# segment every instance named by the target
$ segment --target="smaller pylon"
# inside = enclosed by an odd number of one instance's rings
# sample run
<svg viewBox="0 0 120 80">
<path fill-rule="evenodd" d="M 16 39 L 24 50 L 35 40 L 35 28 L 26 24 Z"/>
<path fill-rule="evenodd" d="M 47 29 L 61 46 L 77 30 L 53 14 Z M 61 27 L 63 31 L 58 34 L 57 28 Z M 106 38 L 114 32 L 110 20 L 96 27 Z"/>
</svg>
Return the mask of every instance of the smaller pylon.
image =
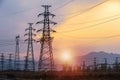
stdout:
<svg viewBox="0 0 120 80">
<path fill-rule="evenodd" d="M 7 54 L 9 55 L 8 64 L 8 70 L 12 70 L 12 55 L 14 54 Z"/>
<path fill-rule="evenodd" d="M 105 71 L 107 71 L 107 67 L 108 63 L 107 62 L 107 58 L 104 58 L 104 62 L 105 60 L 104 65 Z"/>
<path fill-rule="evenodd" d="M 119 71 L 119 63 L 118 60 L 119 62 L 119 57 L 116 57 L 115 64 L 115 71 Z"/>
<path fill-rule="evenodd" d="M 92 70 L 97 71 L 97 58 L 95 56 L 94 60 L 94 64 L 93 68 L 95 69 Z"/>
<path fill-rule="evenodd" d="M 86 63 L 87 62 L 83 61 L 82 68 L 83 71 L 87 70 L 86 69 Z"/>
<path fill-rule="evenodd" d="M 33 36 L 36 36 L 36 34 L 32 34 L 34 33 L 32 32 L 36 30 L 32 27 L 33 23 L 27 23 L 29 24 L 29 28 L 28 28 L 24 31 L 28 31 L 29 32 L 24 35 L 29 37 L 27 38 L 29 39 L 24 40 L 28 42 L 27 53 L 25 64 L 25 70 L 28 71 L 35 71 L 35 67 L 34 58 L 34 54 L 33 45 L 33 41 L 35 41 L 35 39 L 33 39 Z"/>
<path fill-rule="evenodd" d="M 24 71 L 26 71 L 27 67 L 27 56 L 23 57 L 25 58 L 24 61 L 25 62 L 24 67 Z"/>
<path fill-rule="evenodd" d="M 4 53 L 1 53 L 1 57 L 0 55 L 1 61 L 0 60 L 1 63 L 1 71 L 4 71 Z"/>
<path fill-rule="evenodd" d="M 19 50 L 19 40 L 20 36 L 18 36 L 20 35 L 16 36 L 15 41 L 16 39 L 16 45 L 15 56 L 15 60 L 14 64 L 15 70 L 20 70 L 20 63 Z"/>
</svg>

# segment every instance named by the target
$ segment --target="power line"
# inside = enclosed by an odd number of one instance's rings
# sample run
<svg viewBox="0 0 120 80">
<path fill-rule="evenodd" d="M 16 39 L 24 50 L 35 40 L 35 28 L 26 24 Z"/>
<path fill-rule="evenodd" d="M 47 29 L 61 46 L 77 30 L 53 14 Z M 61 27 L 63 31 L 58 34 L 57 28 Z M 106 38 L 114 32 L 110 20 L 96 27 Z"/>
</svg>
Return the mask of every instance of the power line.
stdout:
<svg viewBox="0 0 120 80">
<path fill-rule="evenodd" d="M 107 39 L 118 38 L 120 38 L 120 34 L 113 35 L 107 36 L 95 37 L 83 37 L 79 38 L 74 36 L 63 35 L 64 34 L 60 35 L 61 38 L 60 39 L 64 37 L 62 36 L 65 36 L 65 38 L 68 37 L 73 40 L 73 39 L 76 40 L 80 41 L 81 40 L 90 40 L 88 41 L 92 40 L 92 42 L 88 42 L 87 45 L 89 44 L 93 44 L 94 42 L 94 44 Z"/>
<path fill-rule="evenodd" d="M 33 7 L 31 8 L 30 8 L 18 11 L 11 13 L 6 16 L 7 15 L 3 16 L 0 16 L 1 17 L 3 17 L 14 16 L 18 14 L 26 12 L 37 8 Z M 68 2 L 59 7 L 58 7 L 52 11 L 58 10 L 58 9 L 63 7 L 67 5 L 73 1 L 75 0 L 72 0 Z"/>
<path fill-rule="evenodd" d="M 36 7 L 32 7 L 27 9 L 25 9 L 11 13 L 6 16 L 7 15 L 3 16 L 0 16 L 1 17 L 3 17 L 14 16 L 18 14 L 26 12 L 31 10 L 36 9 L 36 8 L 38 5 Z M 41 1 L 42 1 L 43 0 L 41 0 Z"/>
<path fill-rule="evenodd" d="M 93 9 L 97 7 L 102 4 L 103 4 L 108 1 L 110 0 L 106 0 L 93 6 L 84 10 L 83 12 L 79 13 L 79 12 L 72 16 L 67 18 L 67 19 L 71 20 L 69 19 L 75 18 L 75 17 L 80 15 Z M 58 22 L 63 22 L 65 20 L 61 20 Z"/>
<path fill-rule="evenodd" d="M 60 6 L 53 10 L 52 11 L 52 12 L 57 10 L 63 7 L 64 7 L 74 1 L 76 0 L 71 0 L 66 3 Z"/>
<path fill-rule="evenodd" d="M 69 38 L 82 40 L 87 39 L 92 39 L 90 40 L 94 39 L 92 40 L 97 39 L 106 39 L 113 38 L 120 37 L 120 34 L 111 35 L 107 36 L 95 37 L 82 37 L 72 36 L 64 34 L 62 34 L 62 36 L 71 37 Z M 61 34 L 60 33 L 60 35 L 61 35 Z"/>
<path fill-rule="evenodd" d="M 86 28 L 96 27 L 97 25 L 101 25 L 115 20 L 119 19 L 120 17 L 116 17 L 118 18 L 112 18 L 114 19 L 107 20 L 103 22 L 102 22 L 92 25 L 84 27 L 83 27 L 76 29 L 65 31 L 58 32 L 58 33 L 65 32 L 66 33 L 67 32 L 71 32 L 78 31 L 82 29 L 88 29 Z"/>
<path fill-rule="evenodd" d="M 36 8 L 30 8 L 28 9 L 19 11 L 8 14 L 6 15 L 8 16 L 4 15 L 6 16 L 0 16 L 0 17 L 4 17 L 14 16 L 18 14 L 23 13 L 27 11 L 29 11 L 34 9 Z M 1 19 L 2 19 L 3 18 L 1 18 Z"/>
<path fill-rule="evenodd" d="M 16 44 L 14 43 L 0 43 L 0 47 L 5 47 L 14 46 Z M 19 43 L 22 45 L 27 44 L 24 42 Z"/>
<path fill-rule="evenodd" d="M 78 10 L 78 11 L 70 13 L 60 15 L 56 15 L 61 17 L 69 14 L 69 15 L 73 15 L 77 13 L 80 13 L 81 11 L 82 10 Z M 83 9 L 83 11 L 87 10 L 88 9 L 90 8 L 87 8 L 87 9 Z M 105 1 L 101 2 L 103 3 L 105 2 L 108 1 L 109 0 L 107 0 Z"/>
<path fill-rule="evenodd" d="M 65 24 L 68 25 L 74 25 L 85 24 L 95 22 L 104 20 L 116 17 L 117 16 L 119 17 L 120 14 L 117 14 L 117 15 L 109 16 L 111 17 L 106 17 L 98 19 L 85 22 L 76 23 L 72 24 L 74 23 L 70 24 Z"/>
</svg>

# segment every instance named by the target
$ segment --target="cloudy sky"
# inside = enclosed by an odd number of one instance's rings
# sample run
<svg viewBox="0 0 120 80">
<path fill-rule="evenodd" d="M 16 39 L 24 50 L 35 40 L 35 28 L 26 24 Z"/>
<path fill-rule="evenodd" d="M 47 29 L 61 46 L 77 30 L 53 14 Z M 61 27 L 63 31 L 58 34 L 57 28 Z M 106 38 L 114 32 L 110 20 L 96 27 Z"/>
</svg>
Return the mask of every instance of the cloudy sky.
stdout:
<svg viewBox="0 0 120 80">
<path fill-rule="evenodd" d="M 57 31 L 57 32 L 52 34 L 53 37 L 54 35 L 53 47 L 53 51 L 56 57 L 64 51 L 67 51 L 76 56 L 81 55 L 87 54 L 88 52 L 95 51 L 104 51 L 109 52 L 120 53 L 120 23 L 119 19 L 120 15 L 120 1 L 118 0 L 1 0 L 0 3 L 0 53 L 4 52 L 8 53 L 14 53 L 15 51 L 15 47 L 14 43 L 15 37 L 16 35 L 20 34 L 21 38 L 21 40 L 24 40 L 25 29 L 26 27 L 27 29 L 28 25 L 27 23 L 31 22 L 35 23 L 38 21 L 43 19 L 43 17 L 37 18 L 37 15 L 45 10 L 41 7 L 41 5 L 46 4 L 52 5 L 51 9 L 49 10 L 57 16 L 51 20 L 58 22 L 56 23 L 58 23 L 55 27 L 51 27 Z M 21 43 L 20 45 L 21 47 L 20 52 L 21 50 L 22 56 L 25 56 L 26 50 L 26 44 Z M 39 56 L 39 49 L 40 45 L 39 44 L 35 44 L 35 56 Z M 40 25 L 34 25 L 34 28 L 39 29 L 43 27 Z"/>
</svg>

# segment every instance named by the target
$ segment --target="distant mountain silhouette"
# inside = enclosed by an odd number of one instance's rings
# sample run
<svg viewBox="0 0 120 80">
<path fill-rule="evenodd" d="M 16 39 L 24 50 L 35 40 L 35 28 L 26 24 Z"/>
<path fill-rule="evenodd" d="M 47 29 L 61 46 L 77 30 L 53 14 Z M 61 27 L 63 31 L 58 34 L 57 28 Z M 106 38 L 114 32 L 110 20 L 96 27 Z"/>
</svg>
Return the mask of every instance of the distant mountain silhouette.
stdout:
<svg viewBox="0 0 120 80">
<path fill-rule="evenodd" d="M 94 59 L 95 57 L 97 59 L 97 63 L 104 63 L 105 62 L 104 58 L 107 58 L 107 62 L 110 64 L 116 63 L 115 62 L 116 57 L 120 57 L 120 54 L 114 53 L 109 53 L 102 51 L 98 52 L 91 52 L 83 56 L 78 56 L 75 58 L 77 66 L 78 65 L 82 65 L 84 60 L 87 66 L 88 65 L 93 65 Z M 24 70 L 25 63 L 24 60 L 19 61 L 21 62 L 20 68 L 23 70 Z M 5 64 L 3 65 L 5 65 L 4 69 L 8 69 L 9 67 L 9 65 L 8 60 L 5 60 Z M 58 69 L 61 69 L 62 65 L 61 64 L 57 64 L 56 62 L 56 67 L 57 65 Z M 38 67 L 38 61 L 35 61 L 36 66 L 36 70 Z M 11 66 L 12 64 L 12 69 L 14 69 L 14 63 L 12 60 Z M 1 68 L 1 62 L 0 64 L 0 70 Z M 120 58 L 118 59 L 119 61 L 120 63 Z"/>
<path fill-rule="evenodd" d="M 96 58 L 98 63 L 104 63 L 105 62 L 104 58 L 107 58 L 108 63 L 110 63 L 110 64 L 115 62 L 116 57 L 120 57 L 120 54 L 114 53 L 109 53 L 102 51 L 98 52 L 91 52 L 86 55 L 77 57 L 77 63 L 78 65 L 83 63 L 84 60 L 88 66 L 89 65 L 93 64 L 94 58 Z M 120 63 L 120 58 L 118 59 L 119 61 Z"/>
</svg>

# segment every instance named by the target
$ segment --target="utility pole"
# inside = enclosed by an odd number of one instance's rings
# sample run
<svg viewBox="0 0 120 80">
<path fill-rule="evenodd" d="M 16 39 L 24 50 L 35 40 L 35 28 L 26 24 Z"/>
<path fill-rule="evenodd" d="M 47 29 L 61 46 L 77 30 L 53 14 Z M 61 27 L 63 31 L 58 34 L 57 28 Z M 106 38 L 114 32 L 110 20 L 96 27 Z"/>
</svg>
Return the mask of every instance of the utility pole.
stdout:
<svg viewBox="0 0 120 80">
<path fill-rule="evenodd" d="M 12 55 L 14 54 L 7 54 L 9 55 L 8 64 L 8 70 L 12 70 Z"/>
<path fill-rule="evenodd" d="M 119 71 L 119 62 L 118 64 L 119 57 L 116 57 L 115 64 L 115 70 L 118 71 Z"/>
<path fill-rule="evenodd" d="M 27 23 L 29 24 L 29 28 L 28 28 L 24 31 L 28 31 L 29 32 L 24 35 L 29 37 L 27 38 L 29 39 L 24 40 L 28 42 L 27 53 L 25 65 L 26 65 L 25 68 L 26 71 L 35 71 L 35 67 L 34 58 L 34 54 L 33 45 L 33 41 L 35 41 L 33 38 L 33 36 L 36 36 L 36 34 L 32 34 L 34 33 L 32 32 L 36 30 L 32 27 L 33 23 Z"/>
<path fill-rule="evenodd" d="M 25 63 L 24 67 L 24 71 L 26 71 L 27 67 L 27 56 L 25 56 L 25 60 L 24 61 Z"/>
<path fill-rule="evenodd" d="M 4 69 L 4 53 L 1 53 L 1 62 L 0 60 L 1 64 L 1 71 L 5 70 Z"/>
<path fill-rule="evenodd" d="M 97 61 L 95 56 L 94 61 L 94 71 L 98 70 L 97 69 Z"/>
<path fill-rule="evenodd" d="M 107 71 L 107 64 L 108 66 L 107 62 L 107 58 L 104 58 L 104 62 L 105 60 L 104 65 L 104 70 Z"/>
<path fill-rule="evenodd" d="M 85 61 L 83 61 L 82 70 L 85 71 L 86 69 L 86 65 Z"/>
<path fill-rule="evenodd" d="M 54 61 L 52 49 L 52 45 L 53 37 L 51 37 L 51 32 L 57 32 L 55 30 L 51 29 L 50 25 L 53 24 L 53 25 L 57 24 L 57 23 L 50 20 L 50 16 L 54 17 L 55 15 L 49 12 L 49 8 L 52 6 L 49 5 L 43 5 L 41 6 L 45 8 L 45 11 L 44 12 L 39 14 L 38 17 L 42 16 L 45 18 L 42 20 L 37 22 L 36 24 L 43 24 L 43 28 L 37 31 L 38 32 L 42 31 L 42 37 L 39 41 L 41 45 L 40 52 L 39 62 L 38 67 L 38 71 L 53 71 L 54 69 Z"/>
<path fill-rule="evenodd" d="M 16 36 L 15 41 L 16 41 L 16 45 L 15 56 L 15 60 L 14 64 L 15 70 L 20 70 L 20 62 L 19 49 L 19 40 L 20 36 L 18 36 L 20 35 Z"/>
</svg>

